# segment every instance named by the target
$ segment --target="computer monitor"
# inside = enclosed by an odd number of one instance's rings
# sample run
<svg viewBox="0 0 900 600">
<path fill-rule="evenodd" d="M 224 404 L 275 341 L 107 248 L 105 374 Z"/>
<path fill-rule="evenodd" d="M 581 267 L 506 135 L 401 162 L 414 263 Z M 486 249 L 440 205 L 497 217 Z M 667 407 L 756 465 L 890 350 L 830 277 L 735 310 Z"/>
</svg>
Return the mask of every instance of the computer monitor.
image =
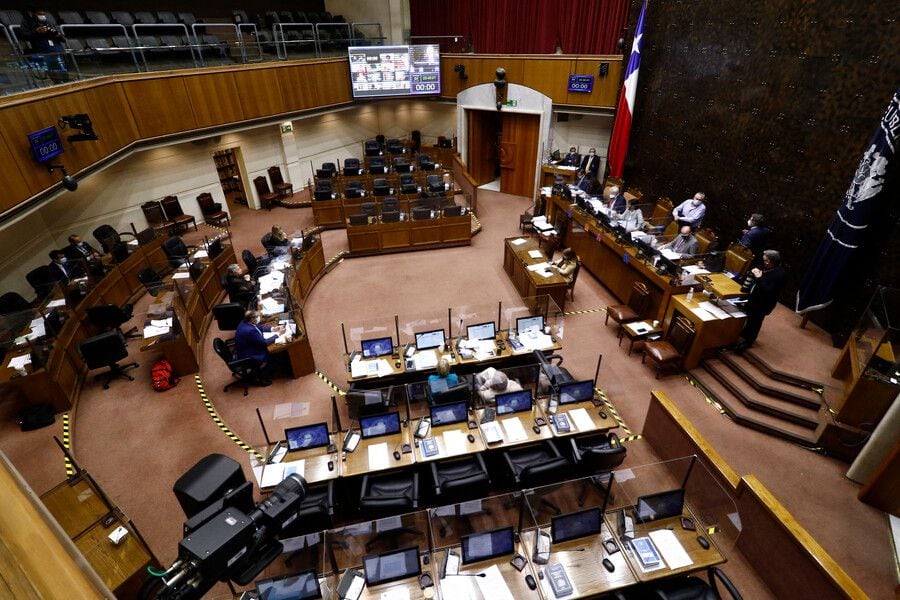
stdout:
<svg viewBox="0 0 900 600">
<path fill-rule="evenodd" d="M 430 412 L 432 426 L 446 425 L 464 422 L 467 421 L 467 402 L 456 402 L 451 404 L 443 404 L 431 407 Z"/>
<path fill-rule="evenodd" d="M 467 326 L 467 340 L 493 340 L 496 336 L 496 332 L 495 323 L 493 321 Z"/>
<path fill-rule="evenodd" d="M 468 382 L 463 381 L 453 386 L 444 386 L 442 387 L 434 385 L 435 380 L 429 381 L 428 393 L 430 397 L 430 405 L 444 405 L 459 402 L 464 402 L 469 403 L 471 400 L 471 389 Z M 443 377 L 436 381 L 446 381 Z"/>
<path fill-rule="evenodd" d="M 317 599 L 322 597 L 316 570 L 309 570 L 297 574 L 261 580 L 256 583 L 256 592 L 261 600 L 308 600 Z"/>
<path fill-rule="evenodd" d="M 534 316 L 522 317 L 516 319 L 516 332 L 520 335 L 528 331 L 542 331 L 544 327 L 544 319 L 543 315 L 538 315 Z"/>
<path fill-rule="evenodd" d="M 635 506 L 635 514 L 637 522 L 642 523 L 681 515 L 683 510 L 684 498 L 684 488 L 677 489 L 643 496 L 639 497 Z"/>
<path fill-rule="evenodd" d="M 326 423 L 322 422 L 317 424 L 284 429 L 289 451 L 294 451 L 327 446 L 330 442 L 328 427 Z"/>
<path fill-rule="evenodd" d="M 462 536 L 462 563 L 467 564 L 513 553 L 514 547 L 513 527 L 509 526 L 479 533 Z"/>
<path fill-rule="evenodd" d="M 594 388 L 594 384 L 593 380 L 584 380 L 559 385 L 559 401 L 561 405 L 589 400 L 593 400 Z"/>
<path fill-rule="evenodd" d="M 508 414 L 527 411 L 531 411 L 532 407 L 532 393 L 530 389 L 504 393 L 495 395 L 496 411 L 498 415 Z"/>
<path fill-rule="evenodd" d="M 602 524 L 602 514 L 599 506 L 586 509 L 551 517 L 551 536 L 554 543 L 564 542 L 570 540 L 600 534 Z"/>
<path fill-rule="evenodd" d="M 398 433 L 400 432 L 400 425 L 399 412 L 393 411 L 394 412 L 385 413 L 369 416 L 360 417 L 360 426 L 363 439 Z"/>
<path fill-rule="evenodd" d="M 437 348 L 441 346 L 445 343 L 445 336 L 443 328 L 438 330 L 435 330 L 415 333 L 415 341 L 416 349 L 419 351 Z"/>
<path fill-rule="evenodd" d="M 640 254 L 644 255 L 648 259 L 653 257 L 658 251 L 652 246 L 652 237 L 643 237 L 641 238 L 635 238 L 634 241 L 635 245 L 638 249 Z"/>
<path fill-rule="evenodd" d="M 367 555 L 363 557 L 363 566 L 365 579 L 367 586 L 372 586 L 420 575 L 421 567 L 419 555 L 419 550 L 417 546 L 375 555 Z"/>
<path fill-rule="evenodd" d="M 390 355 L 393 350 L 393 341 L 391 337 L 380 337 L 361 341 L 362 356 L 367 359 Z"/>
</svg>

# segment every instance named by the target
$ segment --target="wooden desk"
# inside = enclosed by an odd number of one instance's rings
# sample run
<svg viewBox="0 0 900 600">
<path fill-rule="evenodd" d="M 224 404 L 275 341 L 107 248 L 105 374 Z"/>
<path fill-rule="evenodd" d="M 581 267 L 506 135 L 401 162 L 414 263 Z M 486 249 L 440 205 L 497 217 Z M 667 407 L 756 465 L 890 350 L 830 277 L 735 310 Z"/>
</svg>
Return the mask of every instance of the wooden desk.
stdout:
<svg viewBox="0 0 900 600">
<path fill-rule="evenodd" d="M 85 531 L 111 512 L 112 508 L 104 500 L 88 478 L 83 477 L 74 482 L 64 481 L 45 493 L 41 495 L 41 500 L 69 537 L 73 538 Z"/>
<path fill-rule="evenodd" d="M 549 261 L 542 250 L 539 258 L 532 258 L 529 254 L 529 250 L 540 250 L 538 243 L 534 239 L 516 237 L 505 239 L 503 265 L 505 271 L 510 278 L 522 298 L 526 298 L 544 295 L 549 296 L 561 310 L 564 309 L 567 291 L 567 280 L 558 273 L 545 278 L 527 269 L 528 266 Z M 526 239 L 524 243 L 515 245 L 511 242 L 517 239 Z"/>
<path fill-rule="evenodd" d="M 675 313 L 682 315 L 691 321 L 695 329 L 696 333 L 687 354 L 684 359 L 684 369 L 689 370 L 697 366 L 702 359 L 705 352 L 710 351 L 733 344 L 737 341 L 746 320 L 745 317 L 718 319 L 714 317 L 708 320 L 703 320 L 693 312 L 692 308 L 699 308 L 700 303 L 709 300 L 706 296 L 696 292 L 692 300 L 688 302 L 686 294 L 672 297 L 661 328 L 667 332 Z"/>
<path fill-rule="evenodd" d="M 324 482 L 337 479 L 341 474 L 340 447 L 337 443 L 342 441 L 340 433 L 333 433 L 329 435 L 329 440 L 336 448 L 335 452 L 329 453 L 326 447 L 322 447 L 288 452 L 282 462 L 288 462 L 300 460 L 305 460 L 303 477 L 310 484 Z M 328 470 L 328 461 L 333 461 L 333 469 Z"/>
<path fill-rule="evenodd" d="M 551 564 L 558 563 L 564 567 L 567 575 L 574 588 L 574 593 L 565 598 L 588 598 L 630 586 L 637 582 L 622 551 L 609 555 L 602 544 L 602 540 L 611 536 L 608 525 L 604 522 L 598 535 L 551 544 L 551 553 L 547 566 L 533 565 L 535 571 L 544 570 L 545 575 L 543 579 L 536 577 L 543 598 L 555 598 L 545 568 Z M 535 530 L 522 533 L 523 545 L 530 549 L 534 547 Z M 608 572 L 601 564 L 602 558 L 609 558 L 616 568 L 613 572 Z"/>
<path fill-rule="evenodd" d="M 415 452 L 402 453 L 402 444 L 408 444 L 412 447 L 411 433 L 408 427 L 401 426 L 400 433 L 375 437 L 367 439 L 361 439 L 355 451 L 351 453 L 346 453 L 346 458 L 341 467 L 341 475 L 345 477 L 362 475 L 406 467 L 415 464 Z M 383 465 L 370 465 L 368 451 L 369 447 L 382 443 L 386 444 L 385 456 L 387 457 Z M 401 452 L 399 460 L 395 460 L 392 454 L 396 450 Z M 347 434 L 343 432 L 341 440 L 341 448 Z"/>
<path fill-rule="evenodd" d="M 437 588 L 433 587 L 423 589 L 420 585 L 418 576 L 416 576 L 373 586 L 365 585 L 360 596 L 360 600 L 380 600 L 387 598 L 400 597 L 411 600 L 425 600 L 433 595 L 426 595 L 426 589 L 433 591 Z M 420 548 L 420 564 L 422 573 L 427 573 L 431 575 L 433 581 L 437 580 L 436 562 L 430 559 L 428 564 L 422 562 L 428 551 L 427 546 L 424 550 Z"/>
<path fill-rule="evenodd" d="M 620 330 L 619 341 L 620 347 L 623 336 L 628 337 L 629 341 L 628 355 L 631 355 L 635 342 L 643 341 L 652 335 L 662 334 L 663 330 L 658 327 L 654 327 L 652 322 L 644 321 L 637 321 L 624 324 Z M 639 331 L 635 328 L 639 325 L 647 328 Z"/>
<path fill-rule="evenodd" d="M 574 184 L 577 176 L 577 167 L 570 167 L 568 168 L 550 164 L 546 164 L 541 167 L 542 179 L 542 187 L 551 187 L 554 183 L 556 175 L 561 175 L 564 179 L 565 183 L 570 184 Z"/>
<path fill-rule="evenodd" d="M 696 278 L 700 279 L 704 279 L 708 280 L 707 288 L 718 297 L 724 299 L 729 299 L 748 295 L 741 291 L 741 285 L 732 279 L 727 275 L 723 273 L 711 273 L 707 275 L 701 275 Z"/>
<path fill-rule="evenodd" d="M 452 217 L 437 216 L 436 218 L 423 220 L 412 220 L 408 217 L 403 221 L 392 223 L 377 222 L 366 225 L 347 226 L 347 238 L 351 256 L 392 253 L 411 250 L 450 247 L 470 244 L 472 224 L 470 213 L 462 216 Z"/>
<path fill-rule="evenodd" d="M 469 430 L 466 422 L 448 425 L 443 425 L 431 428 L 426 438 L 434 438 L 439 448 L 438 454 L 426 458 L 422 452 L 423 445 L 422 440 L 418 440 L 418 444 L 415 448 L 415 458 L 417 463 L 421 463 L 463 456 L 481 452 L 485 450 L 486 446 L 479 430 L 475 429 Z M 461 436 L 461 448 L 449 448 L 444 437 L 448 433 L 452 436 L 457 435 Z M 475 438 L 471 443 L 466 437 L 471 434 Z"/>
<path fill-rule="evenodd" d="M 700 523 L 686 505 L 683 515 L 692 518 L 697 526 L 697 531 L 683 530 L 680 523 L 680 517 L 674 517 L 641 524 L 635 522 L 634 529 L 634 538 L 646 537 L 650 532 L 670 528 L 693 562 L 686 566 L 674 570 L 667 567 L 663 558 L 663 568 L 645 572 L 640 565 L 638 559 L 630 548 L 620 551 L 616 556 L 623 554 L 632 573 L 639 583 L 657 580 L 680 574 L 685 574 L 705 569 L 709 567 L 724 563 L 726 560 L 719 550 L 712 536 L 703 531 Z M 616 531 L 616 518 L 619 511 L 608 511 L 605 516 L 606 526 L 609 531 Z M 710 543 L 709 549 L 705 549 L 697 542 L 697 535 L 703 535 Z M 616 540 L 621 546 L 621 542 L 617 536 Z"/>
<path fill-rule="evenodd" d="M 118 519 L 106 528 L 99 521 L 73 541 L 105 584 L 120 597 L 129 597 L 135 593 L 146 577 L 146 568 L 155 560 L 126 521 Z M 107 536 L 120 525 L 130 531 L 118 545 L 114 545 Z"/>
<path fill-rule="evenodd" d="M 481 573 L 495 566 L 498 568 L 513 598 L 517 600 L 523 600 L 540 597 L 538 591 L 529 589 L 525 581 L 526 575 L 531 574 L 537 582 L 537 577 L 529 560 L 531 548 L 521 540 L 515 543 L 515 551 L 525 557 L 528 563 L 521 573 L 510 562 L 514 555 L 506 555 L 487 560 L 475 562 L 466 565 L 460 564 L 459 575 Z M 469 576 L 456 576 L 450 575 L 438 581 L 442 599 L 451 599 L 461 597 L 466 597 L 481 600 L 492 600 L 482 594 L 480 588 L 476 582 L 477 577 Z M 443 562 L 443 554 L 452 550 L 461 557 L 461 547 L 457 545 L 435 553 L 433 563 L 439 565 Z M 448 589 L 451 584 L 454 588 Z"/>
<path fill-rule="evenodd" d="M 497 414 L 494 420 L 500 425 L 500 429 L 503 435 L 503 440 L 487 446 L 492 449 L 506 449 L 526 444 L 534 443 L 552 438 L 554 434 L 549 423 L 539 428 L 540 432 L 538 433 L 533 430 L 536 418 L 545 416 L 537 403 L 534 403 L 530 412 L 526 411 L 503 415 Z M 508 440 L 508 435 L 503 423 L 507 419 L 519 419 L 526 436 L 525 439 L 513 441 Z M 484 409 L 476 410 L 477 421 L 480 429 Z"/>
<path fill-rule="evenodd" d="M 598 407 L 594 406 L 593 401 L 584 401 L 567 404 L 558 404 L 556 415 L 565 414 L 567 416 L 572 428 L 570 432 L 559 433 L 554 424 L 548 425 L 555 437 L 567 437 L 589 433 L 607 431 L 617 426 L 615 420 L 611 418 L 603 406 Z M 590 419 L 593 426 L 591 429 L 578 429 L 576 423 L 569 413 L 580 409 L 585 410 Z M 542 399 L 540 403 L 541 410 L 544 414 L 549 424 L 550 418 L 548 410 L 549 399 Z M 598 414 L 602 411 L 608 415 L 604 418 Z"/>
</svg>

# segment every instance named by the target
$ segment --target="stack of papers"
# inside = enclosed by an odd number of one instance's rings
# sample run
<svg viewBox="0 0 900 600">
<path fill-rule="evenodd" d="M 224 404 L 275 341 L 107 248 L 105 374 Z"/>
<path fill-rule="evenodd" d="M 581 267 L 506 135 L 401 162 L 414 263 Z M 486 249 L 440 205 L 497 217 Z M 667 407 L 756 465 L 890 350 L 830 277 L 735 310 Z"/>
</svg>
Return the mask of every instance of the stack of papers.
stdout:
<svg viewBox="0 0 900 600">
<path fill-rule="evenodd" d="M 663 248 L 659 250 L 659 251 L 662 256 L 670 260 L 678 260 L 681 258 L 681 254 L 672 250 L 668 248 Z"/>
<path fill-rule="evenodd" d="M 8 366 L 13 369 L 17 370 L 23 368 L 28 365 L 32 363 L 31 355 L 29 354 L 22 355 L 16 356 L 10 359 Z"/>
<path fill-rule="evenodd" d="M 504 439 L 499 425 L 497 421 L 491 421 L 487 423 L 481 423 L 480 427 L 487 443 L 490 444 L 500 442 Z"/>
<path fill-rule="evenodd" d="M 462 431 L 456 430 L 451 430 L 449 431 L 445 431 L 442 435 L 445 449 L 449 455 L 455 455 L 465 452 L 467 443 L 465 435 Z"/>
<path fill-rule="evenodd" d="M 553 230 L 553 226 L 547 222 L 546 216 L 540 216 L 532 218 L 532 225 L 535 230 L 542 232 L 547 232 Z"/>
<path fill-rule="evenodd" d="M 414 355 L 414 361 L 416 370 L 419 370 L 433 368 L 437 366 L 438 361 L 436 353 L 432 351 L 424 351 Z"/>
<path fill-rule="evenodd" d="M 480 590 L 483 598 L 489 598 L 492 600 L 515 600 L 498 566 L 496 564 L 483 571 L 484 577 L 473 577 Z"/>
<path fill-rule="evenodd" d="M 272 298 L 264 298 L 260 303 L 261 312 L 265 315 L 269 316 L 280 313 L 284 311 L 284 303 L 279 302 Z"/>
<path fill-rule="evenodd" d="M 567 412 L 567 414 L 572 425 L 580 432 L 590 431 L 596 428 L 590 416 L 585 408 L 579 408 Z"/>
<path fill-rule="evenodd" d="M 553 346 L 553 342 L 551 336 L 537 331 L 529 331 L 519 335 L 519 340 L 522 345 L 530 351 L 547 349 Z"/>
<path fill-rule="evenodd" d="M 264 295 L 280 288 L 284 280 L 284 274 L 280 271 L 276 270 L 259 278 L 260 294 Z"/>
<path fill-rule="evenodd" d="M 37 317 L 30 322 L 30 326 L 31 332 L 24 337 L 29 340 L 33 340 L 46 334 L 44 319 L 43 317 Z"/>
<path fill-rule="evenodd" d="M 190 277 L 190 276 L 189 272 L 185 271 L 178 271 L 173 274 L 172 277 L 173 280 L 186 279 Z"/>
<path fill-rule="evenodd" d="M 149 324 L 144 327 L 143 336 L 145 339 L 163 335 L 169 332 L 171 329 L 173 322 L 171 317 L 165 319 L 151 320 Z"/>
<path fill-rule="evenodd" d="M 514 442 L 526 440 L 528 436 L 519 418 L 517 417 L 502 419 L 501 423 L 506 433 L 506 439 L 511 442 Z"/>
<path fill-rule="evenodd" d="M 665 529 L 650 532 L 649 536 L 670 569 L 675 570 L 693 564 L 693 562 L 673 531 Z"/>
<path fill-rule="evenodd" d="M 525 238 L 518 238 L 510 241 L 511 244 L 515 246 L 521 245 L 527 241 Z"/>
<path fill-rule="evenodd" d="M 535 249 L 533 249 L 528 251 L 529 256 L 532 258 L 542 258 L 543 254 L 541 250 Z"/>
</svg>

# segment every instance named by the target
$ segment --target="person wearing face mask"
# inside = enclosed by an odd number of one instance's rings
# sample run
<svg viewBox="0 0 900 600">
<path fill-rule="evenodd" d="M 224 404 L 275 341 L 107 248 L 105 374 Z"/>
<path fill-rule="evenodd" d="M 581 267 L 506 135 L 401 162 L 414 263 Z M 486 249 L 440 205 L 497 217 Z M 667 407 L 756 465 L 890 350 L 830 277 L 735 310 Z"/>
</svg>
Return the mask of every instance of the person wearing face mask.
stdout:
<svg viewBox="0 0 900 600">
<path fill-rule="evenodd" d="M 679 234 L 671 241 L 661 246 L 660 249 L 669 249 L 683 256 L 691 256 L 696 253 L 698 246 L 698 241 L 692 233 L 691 227 L 688 224 L 681 227 Z"/>
<path fill-rule="evenodd" d="M 611 186 L 609 193 L 609 198 L 608 207 L 611 212 L 618 214 L 620 214 L 624 212 L 626 208 L 626 200 L 624 196 L 620 191 L 619 186 Z"/>
<path fill-rule="evenodd" d="M 68 73 L 65 61 L 65 38 L 59 30 L 50 24 L 45 10 L 30 6 L 20 28 L 19 37 L 29 42 L 30 51 L 26 53 L 27 59 L 35 73 L 36 77 L 47 77 L 56 84 L 68 81 Z"/>
<path fill-rule="evenodd" d="M 642 230 L 644 222 L 641 209 L 637 207 L 637 201 L 633 198 L 627 200 L 626 209 L 620 214 L 620 220 L 627 233 L 634 231 Z"/>
<path fill-rule="evenodd" d="M 769 229 L 764 224 L 764 218 L 762 214 L 755 213 L 750 216 L 747 222 L 747 229 L 743 230 L 739 243 L 750 249 L 757 258 L 760 256 L 769 233 Z"/>
<path fill-rule="evenodd" d="M 672 212 L 673 217 L 678 223 L 680 227 L 686 225 L 690 226 L 694 230 L 700 227 L 706 210 L 705 199 L 705 194 L 701 192 L 696 192 L 694 196 L 678 205 Z"/>
<path fill-rule="evenodd" d="M 562 166 L 578 167 L 580 163 L 581 159 L 580 155 L 577 152 L 575 147 L 573 146 L 566 155 L 560 163 Z"/>
<path fill-rule="evenodd" d="M 54 280 L 66 285 L 77 275 L 69 264 L 63 252 L 59 250 L 52 250 L 49 254 L 51 260 L 50 267 L 51 276 Z"/>
<path fill-rule="evenodd" d="M 261 368 L 261 374 L 260 385 L 271 385 L 271 378 L 276 366 L 270 355 L 268 347 L 283 331 L 282 327 L 271 327 L 261 324 L 261 314 L 254 310 L 249 310 L 244 313 L 244 318 L 237 328 L 235 338 L 235 359 L 252 359 L 258 362 Z"/>
<path fill-rule="evenodd" d="M 763 255 L 763 263 L 762 268 L 752 268 L 751 273 L 755 279 L 751 285 L 748 299 L 744 311 L 747 316 L 739 341 L 734 347 L 734 351 L 741 352 L 752 346 L 758 335 L 764 318 L 773 311 L 786 281 L 786 273 L 782 267 L 780 253 L 774 250 L 764 250 Z"/>
<path fill-rule="evenodd" d="M 593 179 L 596 179 L 599 168 L 600 159 L 596 155 L 596 148 L 590 148 L 588 155 L 584 156 L 581 161 L 579 172 L 589 176 Z"/>
</svg>

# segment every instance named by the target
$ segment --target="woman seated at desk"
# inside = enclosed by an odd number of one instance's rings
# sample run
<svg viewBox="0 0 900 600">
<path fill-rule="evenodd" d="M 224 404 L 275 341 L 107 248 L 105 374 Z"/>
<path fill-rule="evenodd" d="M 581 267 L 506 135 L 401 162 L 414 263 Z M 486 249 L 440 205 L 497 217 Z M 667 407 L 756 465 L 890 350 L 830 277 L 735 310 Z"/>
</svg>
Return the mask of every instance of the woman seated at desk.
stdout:
<svg viewBox="0 0 900 600">
<path fill-rule="evenodd" d="M 625 229 L 626 233 L 630 233 L 634 231 L 642 230 L 644 222 L 642 212 L 636 205 L 636 199 L 631 198 L 626 200 L 626 208 L 619 216 L 622 225 Z"/>
<path fill-rule="evenodd" d="M 458 376 L 450 371 L 450 364 L 448 360 L 442 358 L 437 365 L 437 373 L 435 374 L 429 375 L 428 379 L 429 383 L 443 379 L 446 383 L 447 388 L 457 385 L 459 382 Z"/>
<path fill-rule="evenodd" d="M 496 395 L 508 392 L 520 391 L 523 389 L 519 382 L 513 379 L 509 379 L 505 373 L 492 367 L 489 367 L 476 375 L 476 385 L 478 385 L 478 393 L 484 403 L 491 403 Z"/>
<path fill-rule="evenodd" d="M 566 279 L 567 283 L 571 283 L 574 275 L 574 272 L 578 264 L 577 256 L 571 248 L 567 248 L 562 251 L 562 258 L 556 263 L 549 268 L 555 271 L 560 275 Z"/>
</svg>

